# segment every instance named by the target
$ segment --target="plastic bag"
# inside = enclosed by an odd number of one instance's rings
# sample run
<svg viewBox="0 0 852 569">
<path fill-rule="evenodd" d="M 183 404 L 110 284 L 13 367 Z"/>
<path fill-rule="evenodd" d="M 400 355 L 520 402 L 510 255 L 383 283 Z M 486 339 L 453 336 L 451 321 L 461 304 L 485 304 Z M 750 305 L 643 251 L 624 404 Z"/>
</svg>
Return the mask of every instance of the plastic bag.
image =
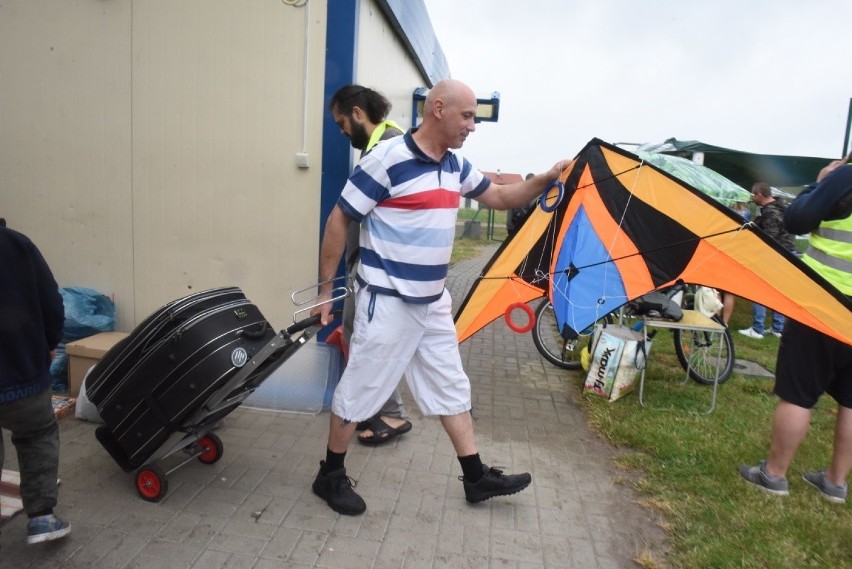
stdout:
<svg viewBox="0 0 852 569">
<path fill-rule="evenodd" d="M 113 331 L 115 324 L 115 308 L 113 302 L 106 296 L 94 290 L 82 287 L 60 288 L 65 308 L 64 343 L 88 337 L 100 332 Z"/>
<path fill-rule="evenodd" d="M 700 286 L 696 292 L 694 302 L 695 309 L 705 316 L 711 318 L 719 312 L 723 306 L 720 296 L 717 290 L 709 287 Z"/>
<path fill-rule="evenodd" d="M 56 354 L 50 369 L 53 380 L 53 392 L 67 392 L 67 355 L 64 348 L 66 343 L 88 337 L 101 332 L 113 331 L 115 327 L 115 308 L 113 302 L 106 296 L 92 289 L 81 287 L 64 287 L 59 289 L 64 303 L 65 318 L 63 340 L 57 347 Z"/>
</svg>

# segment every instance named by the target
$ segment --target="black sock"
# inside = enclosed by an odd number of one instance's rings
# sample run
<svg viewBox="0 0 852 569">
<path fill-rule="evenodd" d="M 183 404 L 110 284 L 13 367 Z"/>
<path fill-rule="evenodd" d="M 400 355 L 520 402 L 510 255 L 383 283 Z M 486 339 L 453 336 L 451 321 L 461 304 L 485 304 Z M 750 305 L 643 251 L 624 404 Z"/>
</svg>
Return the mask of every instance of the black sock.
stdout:
<svg viewBox="0 0 852 569">
<path fill-rule="evenodd" d="M 462 468 L 464 478 L 468 481 L 474 483 L 480 480 L 483 476 L 483 466 L 479 454 L 476 454 L 463 457 L 458 457 L 458 459 Z"/>
<path fill-rule="evenodd" d="M 28 514 L 28 518 L 30 519 L 47 515 L 51 515 L 53 514 L 53 510 L 54 509 L 51 508 L 44 510 L 31 514 Z"/>
<path fill-rule="evenodd" d="M 344 468 L 344 463 L 346 452 L 342 453 L 336 453 L 327 448 L 326 460 L 325 461 L 321 468 L 321 474 L 326 475 L 331 472 Z"/>
</svg>

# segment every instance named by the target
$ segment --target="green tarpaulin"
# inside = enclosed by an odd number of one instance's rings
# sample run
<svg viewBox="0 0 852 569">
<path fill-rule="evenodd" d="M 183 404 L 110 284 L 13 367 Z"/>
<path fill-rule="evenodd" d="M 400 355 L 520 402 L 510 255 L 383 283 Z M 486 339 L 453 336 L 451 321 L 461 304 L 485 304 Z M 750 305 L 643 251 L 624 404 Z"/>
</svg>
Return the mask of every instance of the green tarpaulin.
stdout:
<svg viewBox="0 0 852 569">
<path fill-rule="evenodd" d="M 764 182 L 776 187 L 798 187 L 814 182 L 820 170 L 833 159 L 827 158 L 758 154 L 724 148 L 703 143 L 699 141 L 679 141 L 673 137 L 660 144 L 645 144 L 638 147 L 639 150 L 683 157 L 700 163 L 742 187 L 749 189 L 755 182 Z M 696 153 L 703 153 L 702 160 L 696 160 Z"/>
</svg>

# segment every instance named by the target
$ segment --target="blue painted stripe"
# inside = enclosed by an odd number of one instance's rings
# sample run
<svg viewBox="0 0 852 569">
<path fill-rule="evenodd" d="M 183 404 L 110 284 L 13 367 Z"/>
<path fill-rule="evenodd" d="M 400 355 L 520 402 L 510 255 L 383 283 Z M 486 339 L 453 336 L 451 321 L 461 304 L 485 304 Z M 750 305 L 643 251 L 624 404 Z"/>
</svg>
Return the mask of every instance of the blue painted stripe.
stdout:
<svg viewBox="0 0 852 569">
<path fill-rule="evenodd" d="M 381 258 L 376 252 L 370 249 L 362 247 L 360 250 L 360 262 L 366 266 L 377 268 L 382 270 L 391 277 L 412 281 L 419 282 L 439 281 L 445 279 L 448 273 L 449 264 L 433 265 L 424 265 L 413 263 L 409 263 Z"/>
<path fill-rule="evenodd" d="M 426 248 L 444 248 L 452 246 L 455 234 L 455 228 L 438 228 L 404 227 L 390 225 L 378 219 L 374 215 L 370 217 L 364 225 L 370 236 L 388 242 Z"/>
</svg>

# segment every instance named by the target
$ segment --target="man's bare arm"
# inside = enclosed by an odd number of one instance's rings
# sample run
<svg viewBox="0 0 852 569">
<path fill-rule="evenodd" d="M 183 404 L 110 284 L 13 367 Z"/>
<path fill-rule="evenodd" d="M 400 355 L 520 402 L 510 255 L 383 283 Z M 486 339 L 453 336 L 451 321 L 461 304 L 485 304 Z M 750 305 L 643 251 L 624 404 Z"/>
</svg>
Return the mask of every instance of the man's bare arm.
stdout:
<svg viewBox="0 0 852 569">
<path fill-rule="evenodd" d="M 320 284 L 318 302 L 329 300 L 333 286 L 332 280 L 336 275 L 338 266 L 344 252 L 348 227 L 352 220 L 342 212 L 339 206 L 335 206 L 327 220 L 321 246 L 319 264 L 319 280 Z M 310 310 L 312 315 L 321 314 L 323 326 L 329 322 L 329 314 L 332 307 L 331 302 Z"/>
<path fill-rule="evenodd" d="M 492 183 L 486 191 L 476 199 L 483 204 L 494 209 L 503 210 L 524 206 L 543 193 L 546 187 L 560 176 L 564 169 L 569 168 L 573 162 L 569 160 L 564 160 L 557 163 L 548 171 L 534 176 L 521 182 L 510 184 L 500 184 Z"/>
</svg>

